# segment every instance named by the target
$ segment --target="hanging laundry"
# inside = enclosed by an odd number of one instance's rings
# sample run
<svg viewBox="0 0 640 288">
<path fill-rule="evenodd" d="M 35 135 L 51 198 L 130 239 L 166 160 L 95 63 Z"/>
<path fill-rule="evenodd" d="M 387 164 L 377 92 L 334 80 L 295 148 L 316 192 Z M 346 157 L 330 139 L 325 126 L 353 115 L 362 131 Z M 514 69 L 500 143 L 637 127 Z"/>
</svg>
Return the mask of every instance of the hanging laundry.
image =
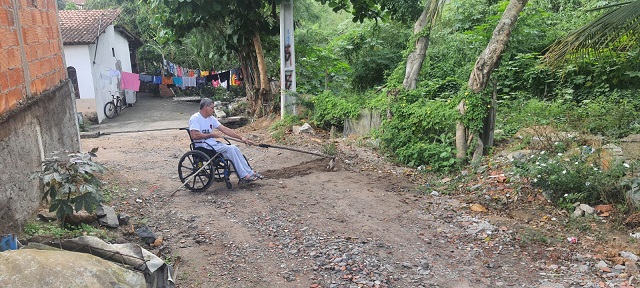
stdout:
<svg viewBox="0 0 640 288">
<path fill-rule="evenodd" d="M 112 80 L 111 82 L 112 77 L 108 69 L 106 69 L 100 68 L 100 81 L 104 83 L 102 84 L 108 85 L 112 84 Z"/>
<path fill-rule="evenodd" d="M 183 75 L 183 68 L 181 66 L 177 66 L 177 75 L 178 77 L 182 77 Z"/>
<path fill-rule="evenodd" d="M 240 81 L 238 81 L 236 74 L 233 74 L 231 78 L 231 85 L 234 86 L 238 86 L 240 85 Z"/>
<path fill-rule="evenodd" d="M 238 68 L 237 71 L 237 77 L 238 81 L 242 82 L 244 80 L 243 73 L 243 72 L 242 68 Z"/>
<path fill-rule="evenodd" d="M 184 87 L 195 87 L 196 85 L 196 78 L 194 77 L 184 77 L 182 78 Z"/>
<path fill-rule="evenodd" d="M 153 82 L 154 78 L 153 76 L 144 74 L 140 74 L 140 79 L 138 79 L 142 82 L 149 83 Z"/>
<path fill-rule="evenodd" d="M 153 84 L 162 84 L 162 77 L 160 76 L 153 76 Z"/>
<path fill-rule="evenodd" d="M 201 77 L 205 77 L 209 75 L 209 71 L 201 71 L 200 74 Z"/>
<path fill-rule="evenodd" d="M 119 70 L 111 69 L 109 71 L 110 76 L 120 78 L 121 76 L 121 72 Z"/>
<path fill-rule="evenodd" d="M 173 77 L 173 84 L 183 89 L 184 89 L 183 82 L 183 81 L 182 77 Z"/>
<path fill-rule="evenodd" d="M 205 85 L 206 81 L 206 79 L 202 77 L 196 77 L 196 84 L 197 86 L 204 85 Z"/>
<path fill-rule="evenodd" d="M 219 87 L 220 85 L 220 84 L 219 80 L 213 80 L 211 83 L 213 87 Z"/>
<path fill-rule="evenodd" d="M 230 71 L 228 70 L 220 73 L 218 73 L 221 84 L 223 82 L 228 82 L 230 79 Z"/>
<path fill-rule="evenodd" d="M 238 86 L 239 84 L 237 82 L 237 68 L 234 68 L 230 70 L 230 77 L 229 84 L 232 86 Z"/>
<path fill-rule="evenodd" d="M 173 84 L 173 78 L 168 76 L 166 76 L 162 78 L 162 84 Z"/>
<path fill-rule="evenodd" d="M 211 82 L 215 80 L 216 77 L 217 79 L 217 74 L 211 74 L 207 76 L 206 77 L 206 82 L 209 83 L 213 83 Z"/>
<path fill-rule="evenodd" d="M 139 91 L 140 84 L 139 75 L 140 74 L 131 73 L 122 71 L 121 74 L 122 77 L 121 86 L 122 89 L 127 90 Z"/>
</svg>

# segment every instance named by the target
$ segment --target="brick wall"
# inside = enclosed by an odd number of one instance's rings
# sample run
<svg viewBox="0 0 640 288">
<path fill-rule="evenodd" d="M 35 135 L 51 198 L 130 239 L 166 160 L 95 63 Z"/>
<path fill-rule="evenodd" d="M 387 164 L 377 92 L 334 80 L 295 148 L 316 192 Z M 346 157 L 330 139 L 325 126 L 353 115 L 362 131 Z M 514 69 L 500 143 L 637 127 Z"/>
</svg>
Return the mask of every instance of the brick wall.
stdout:
<svg viewBox="0 0 640 288">
<path fill-rule="evenodd" d="M 42 182 L 31 177 L 33 172 L 41 170 L 43 158 L 50 157 L 51 152 L 64 150 L 76 152 L 80 149 L 79 136 L 74 98 L 64 65 L 55 0 L 0 0 L 0 232 L 19 234 L 28 219 L 33 219 L 33 212 L 39 207 L 42 196 Z"/>
<path fill-rule="evenodd" d="M 64 67 L 57 12 L 55 0 L 0 0 L 0 115 L 4 114 L 16 107 L 21 102 L 33 97 L 38 97 L 41 93 L 59 85 L 66 77 L 66 68 Z"/>
</svg>

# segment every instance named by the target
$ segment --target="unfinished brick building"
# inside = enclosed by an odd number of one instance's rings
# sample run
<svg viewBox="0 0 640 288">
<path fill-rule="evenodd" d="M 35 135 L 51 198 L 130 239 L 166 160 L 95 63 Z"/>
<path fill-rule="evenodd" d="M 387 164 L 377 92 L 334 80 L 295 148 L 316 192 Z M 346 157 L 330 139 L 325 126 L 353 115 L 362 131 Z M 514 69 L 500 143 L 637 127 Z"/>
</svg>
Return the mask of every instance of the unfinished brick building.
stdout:
<svg viewBox="0 0 640 288">
<path fill-rule="evenodd" d="M 74 99 L 67 75 L 62 49 L 56 0 L 1 0 L 0 5 L 0 233 L 18 233 L 28 217 L 37 209 L 40 203 L 40 180 L 29 176 L 41 169 L 41 161 L 52 152 L 63 150 L 76 151 L 80 149 L 79 136 Z"/>
</svg>

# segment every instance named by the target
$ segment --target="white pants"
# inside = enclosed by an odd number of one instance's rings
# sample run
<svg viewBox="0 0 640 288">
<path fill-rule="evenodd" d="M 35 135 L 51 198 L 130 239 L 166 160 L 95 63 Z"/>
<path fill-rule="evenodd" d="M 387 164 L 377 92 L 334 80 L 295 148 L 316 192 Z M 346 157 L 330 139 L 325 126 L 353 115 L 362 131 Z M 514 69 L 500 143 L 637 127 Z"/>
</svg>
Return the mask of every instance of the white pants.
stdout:
<svg viewBox="0 0 640 288">
<path fill-rule="evenodd" d="M 252 175 L 254 173 L 247 161 L 238 147 L 234 145 L 229 145 L 218 142 L 213 147 L 216 151 L 220 153 L 226 158 L 230 160 L 233 164 L 238 175 L 238 177 L 242 178 L 248 175 Z"/>
</svg>

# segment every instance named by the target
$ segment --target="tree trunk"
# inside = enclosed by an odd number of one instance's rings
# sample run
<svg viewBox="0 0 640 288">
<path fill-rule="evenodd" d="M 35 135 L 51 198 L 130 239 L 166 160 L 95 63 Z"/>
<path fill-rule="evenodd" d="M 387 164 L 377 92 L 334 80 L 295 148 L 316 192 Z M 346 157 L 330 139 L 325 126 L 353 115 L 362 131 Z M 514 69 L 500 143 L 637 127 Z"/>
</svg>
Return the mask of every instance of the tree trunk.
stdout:
<svg viewBox="0 0 640 288">
<path fill-rule="evenodd" d="M 487 85 L 493 70 L 498 64 L 501 56 L 506 47 L 510 37 L 511 32 L 517 21 L 519 14 L 529 0 L 511 0 L 504 12 L 502 17 L 494 31 L 492 36 L 485 50 L 481 53 L 476 62 L 469 79 L 468 83 L 468 87 L 472 90 L 477 93 L 481 92 Z"/>
<path fill-rule="evenodd" d="M 408 90 L 412 90 L 416 89 L 418 77 L 422 67 L 429 44 L 431 28 L 435 18 L 439 13 L 441 6 L 440 0 L 429 0 L 425 5 L 425 7 L 421 15 L 414 25 L 414 37 L 417 36 L 415 44 L 415 48 L 410 54 L 407 59 L 405 77 L 403 81 L 403 87 Z"/>
<path fill-rule="evenodd" d="M 407 59 L 405 77 L 403 81 L 403 87 L 408 90 L 412 90 L 416 89 L 416 86 L 420 70 L 421 70 L 429 43 L 429 39 L 431 27 L 426 28 L 428 21 L 427 22 L 428 9 L 426 6 L 420 17 L 414 26 L 414 35 L 421 33 L 425 29 L 429 30 L 425 36 L 419 36 L 415 43 L 415 49 L 410 54 Z"/>
<path fill-rule="evenodd" d="M 479 93 L 486 88 L 492 72 L 499 62 L 500 58 L 508 43 L 512 29 L 515 25 L 519 15 L 522 10 L 527 4 L 528 0 L 511 0 L 508 5 L 495 29 L 491 38 L 486 48 L 479 56 L 471 73 L 468 83 L 468 88 L 476 93 Z M 466 143 L 466 139 L 456 139 L 457 157 L 461 159 L 465 157 L 467 149 L 466 145 L 460 143 Z M 474 153 L 473 163 L 478 160 L 482 153 Z M 481 138 L 477 137 L 479 147 L 485 148 Z M 464 123 L 458 122 L 458 126 L 457 130 L 460 130 L 460 126 L 464 127 Z M 466 135 L 460 135 L 456 132 L 456 137 L 466 137 Z"/>
<path fill-rule="evenodd" d="M 245 92 L 247 96 L 248 101 L 253 102 L 257 95 L 256 91 L 257 91 L 256 87 L 255 68 L 253 67 L 251 59 L 253 58 L 251 53 L 251 49 L 247 49 L 246 47 L 241 49 L 241 50 L 238 54 L 239 61 L 241 65 L 242 69 L 243 77 L 243 84 L 245 88 Z"/>
<path fill-rule="evenodd" d="M 262 116 L 264 112 L 262 108 L 264 101 L 270 97 L 271 95 L 266 63 L 264 57 L 264 53 L 262 47 L 259 32 L 254 32 L 253 42 L 255 47 L 256 57 L 258 63 L 259 77 L 260 83 L 259 90 L 260 88 L 259 95 L 257 101 L 253 103 L 256 116 Z"/>
<path fill-rule="evenodd" d="M 464 125 L 461 121 L 458 121 L 456 127 L 456 143 L 457 153 L 456 157 L 459 159 L 465 159 L 467 150 L 466 135 L 466 129 Z M 458 104 L 457 109 L 460 114 L 464 115 L 466 110 L 465 103 L 464 99 Z"/>
</svg>

